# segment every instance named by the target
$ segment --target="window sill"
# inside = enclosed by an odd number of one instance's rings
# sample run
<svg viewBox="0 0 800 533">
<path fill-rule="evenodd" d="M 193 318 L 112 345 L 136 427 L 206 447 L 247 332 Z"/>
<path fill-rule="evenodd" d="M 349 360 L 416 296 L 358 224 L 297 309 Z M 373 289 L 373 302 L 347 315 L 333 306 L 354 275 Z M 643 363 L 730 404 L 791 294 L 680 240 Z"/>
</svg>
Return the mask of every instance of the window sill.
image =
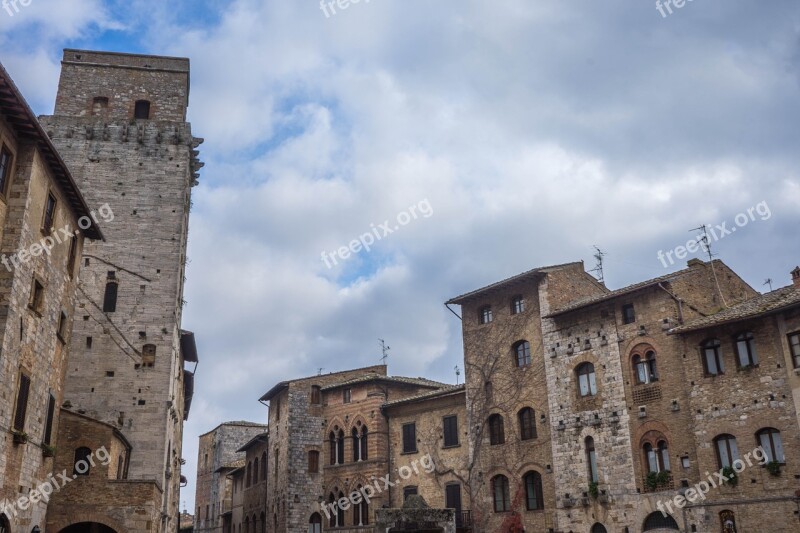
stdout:
<svg viewBox="0 0 800 533">
<path fill-rule="evenodd" d="M 759 364 L 754 364 L 756 365 L 741 366 L 737 367 L 737 371 L 740 372 L 750 372 L 758 368 L 759 368 Z"/>
<path fill-rule="evenodd" d="M 414 450 L 412 451 L 404 451 L 399 455 L 411 455 L 418 454 L 419 452 L 418 450 Z"/>
<path fill-rule="evenodd" d="M 461 447 L 461 443 L 457 443 L 459 444 L 448 445 L 444 445 L 443 444 L 442 449 L 452 449 L 459 448 Z"/>
<path fill-rule="evenodd" d="M 29 304 L 28 307 L 29 310 L 35 315 L 40 318 L 42 317 L 42 312 L 33 306 Z"/>
</svg>

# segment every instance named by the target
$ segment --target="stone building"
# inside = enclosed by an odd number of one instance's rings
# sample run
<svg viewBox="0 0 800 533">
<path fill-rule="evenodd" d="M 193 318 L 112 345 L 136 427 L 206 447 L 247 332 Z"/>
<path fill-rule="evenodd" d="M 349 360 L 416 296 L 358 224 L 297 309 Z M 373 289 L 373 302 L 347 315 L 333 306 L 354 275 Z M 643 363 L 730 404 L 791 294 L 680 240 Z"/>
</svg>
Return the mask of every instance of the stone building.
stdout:
<svg viewBox="0 0 800 533">
<path fill-rule="evenodd" d="M 789 458 L 800 457 L 800 446 L 795 394 L 800 351 L 799 283 L 761 296 L 722 263 L 693 260 L 684 270 L 611 292 L 585 276 L 579 264 L 538 269 L 450 301 L 462 306 L 467 382 L 467 411 L 478 431 L 471 448 L 482 477 L 473 489 L 473 513 L 487 531 L 506 530 L 619 532 L 660 531 L 758 531 L 765 515 L 770 517 L 770 531 L 798 531 L 799 471 Z M 698 484 L 725 467 L 741 467 L 757 445 L 763 445 L 775 462 L 769 466 L 746 465 L 737 479 L 698 496 Z M 533 407 L 539 424 L 531 440 L 545 444 L 537 456 L 536 446 L 523 444 L 526 422 L 522 409 Z M 475 409 L 475 397 L 487 397 L 488 408 Z M 529 395 L 524 391 L 533 382 L 536 389 Z"/>
<path fill-rule="evenodd" d="M 58 407 L 64 398 L 63 377 L 69 353 L 81 252 L 87 242 L 83 239 L 99 240 L 103 237 L 93 215 L 61 157 L 5 69 L 0 64 L 0 260 L 0 415 L 0 531 L 33 531 L 44 529 L 47 506 L 38 490 L 53 469 L 57 430 L 61 417 Z"/>
<path fill-rule="evenodd" d="M 267 432 L 256 436 L 238 450 L 239 453 L 245 453 L 243 484 L 242 511 L 244 527 L 243 533 L 265 533 L 267 529 L 267 499 L 268 459 L 269 441 Z"/>
<path fill-rule="evenodd" d="M 197 479 L 195 501 L 196 510 L 195 519 L 195 533 L 223 533 L 224 520 L 223 515 L 230 510 L 233 492 L 229 475 L 232 471 L 245 466 L 246 453 L 240 449 L 266 431 L 266 425 L 242 421 L 234 421 L 221 424 L 211 431 L 199 436 Z"/>
<path fill-rule="evenodd" d="M 368 491 L 367 487 L 375 487 L 378 480 L 390 474 L 390 427 L 382 409 L 389 402 L 447 388 L 444 384 L 421 378 L 392 377 L 387 375 L 386 366 L 375 366 L 354 370 L 287 381 L 277 384 L 260 399 L 269 403 L 269 439 L 267 487 L 267 520 L 270 532 L 318 532 L 324 530 L 371 532 L 374 525 L 374 509 L 390 505 L 392 489 L 385 490 L 382 481 L 367 501 L 341 505 L 342 499 L 356 491 Z"/>
<path fill-rule="evenodd" d="M 189 63 L 187 59 L 73 50 L 65 50 L 54 115 L 39 120 L 92 204 L 109 206 L 115 217 L 108 225 L 107 241 L 86 246 L 81 256 L 83 268 L 76 315 L 71 334 L 71 354 L 66 374 L 64 398 L 72 410 L 117 428 L 131 446 L 126 468 L 129 481 L 153 481 L 161 488 L 155 503 L 159 513 L 148 531 L 152 533 L 177 529 L 181 478 L 183 422 L 188 415 L 193 385 L 193 367 L 198 362 L 193 334 L 181 329 L 187 236 L 192 187 L 197 184 L 197 148 L 202 140 L 194 137 L 186 120 L 189 92 Z M 126 531 L 139 531 L 138 526 L 123 521 L 129 501 L 118 501 L 117 523 Z M 98 495 L 86 491 L 84 503 L 90 505 Z M 99 513 L 89 521 L 110 526 Z"/>
</svg>

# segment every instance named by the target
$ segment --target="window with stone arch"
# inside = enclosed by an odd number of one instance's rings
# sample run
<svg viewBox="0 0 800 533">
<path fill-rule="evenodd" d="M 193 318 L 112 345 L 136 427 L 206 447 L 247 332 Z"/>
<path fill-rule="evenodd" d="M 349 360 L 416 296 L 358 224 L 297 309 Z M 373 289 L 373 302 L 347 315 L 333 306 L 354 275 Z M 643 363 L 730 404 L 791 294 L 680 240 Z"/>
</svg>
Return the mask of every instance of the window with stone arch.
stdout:
<svg viewBox="0 0 800 533">
<path fill-rule="evenodd" d="M 597 389 L 595 369 L 594 364 L 587 362 L 580 364 L 575 371 L 578 387 L 579 397 L 586 397 L 595 396 L 597 393 Z"/>
<path fill-rule="evenodd" d="M 537 434 L 535 416 L 535 411 L 529 407 L 525 407 L 518 412 L 520 436 L 520 440 L 531 440 L 536 438 Z"/>
<path fill-rule="evenodd" d="M 261 468 L 261 477 L 262 481 L 266 481 L 267 477 L 267 460 L 266 451 L 262 453 L 261 460 L 262 467 Z"/>
<path fill-rule="evenodd" d="M 322 518 L 319 513 L 315 513 L 310 516 L 309 522 L 308 533 L 322 533 Z"/>
<path fill-rule="evenodd" d="M 648 431 L 642 438 L 640 445 L 643 452 L 645 467 L 645 471 L 649 473 L 655 473 L 666 472 L 671 470 L 669 454 L 669 448 L 667 439 L 661 432 L 655 431 Z"/>
<path fill-rule="evenodd" d="M 517 368 L 529 367 L 531 364 L 531 353 L 530 344 L 527 340 L 522 340 L 517 342 L 513 345 L 513 349 L 515 357 L 515 363 Z"/>
<path fill-rule="evenodd" d="M 647 344 L 642 344 L 637 346 L 632 350 L 631 357 L 635 379 L 637 384 L 649 384 L 658 381 L 658 375 L 656 363 L 656 352 L 654 348 Z"/>
<path fill-rule="evenodd" d="M 339 506 L 335 504 L 336 511 L 331 513 L 329 519 L 329 527 L 333 528 L 338 527 L 343 527 L 345 524 L 345 511 Z M 338 501 L 344 497 L 344 493 L 335 487 L 329 495 L 328 500 L 329 506 L 333 505 Z"/>
<path fill-rule="evenodd" d="M 260 474 L 259 465 L 259 459 L 257 456 L 254 460 L 253 465 L 253 485 L 257 484 L 259 480 L 259 472 Z"/>
<path fill-rule="evenodd" d="M 355 504 L 353 507 L 353 526 L 365 526 L 369 525 L 369 505 L 365 500 L 361 500 L 359 504 Z M 361 492 L 363 487 L 360 483 L 356 488 L 355 492 Z"/>
<path fill-rule="evenodd" d="M 488 418 L 487 422 L 489 430 L 490 441 L 490 445 L 501 445 L 505 443 L 504 426 L 504 421 L 502 415 L 498 414 L 493 414 Z"/>
<path fill-rule="evenodd" d="M 157 347 L 153 344 L 145 344 L 142 349 L 142 367 L 149 368 L 154 367 Z"/>
<path fill-rule="evenodd" d="M 507 512 L 511 510 L 511 504 L 509 480 L 505 475 L 498 475 L 491 479 L 491 484 L 493 499 L 493 505 L 495 513 Z"/>
<path fill-rule="evenodd" d="M 345 435 L 344 430 L 337 425 L 329 434 L 330 462 L 331 465 L 340 465 L 345 463 Z"/>
</svg>

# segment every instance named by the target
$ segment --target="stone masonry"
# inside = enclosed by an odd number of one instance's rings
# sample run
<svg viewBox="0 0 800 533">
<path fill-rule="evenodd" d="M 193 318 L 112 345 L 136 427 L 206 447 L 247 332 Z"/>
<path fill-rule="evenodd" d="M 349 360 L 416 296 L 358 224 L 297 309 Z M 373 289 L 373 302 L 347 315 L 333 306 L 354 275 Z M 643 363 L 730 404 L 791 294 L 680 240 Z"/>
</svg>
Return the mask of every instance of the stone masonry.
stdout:
<svg viewBox="0 0 800 533">
<path fill-rule="evenodd" d="M 116 218 L 108 223 L 107 242 L 86 246 L 82 256 L 83 272 L 71 341 L 72 352 L 66 374 L 64 399 L 75 409 L 119 429 L 132 446 L 128 475 L 131 480 L 154 480 L 163 488 L 160 519 L 153 526 L 152 532 L 171 531 L 178 525 L 183 423 L 188 414 L 186 389 L 192 376 L 185 376 L 184 362 L 198 359 L 181 349 L 181 321 L 191 190 L 197 181 L 199 139 L 193 137 L 186 116 L 189 92 L 189 61 L 185 59 L 72 50 L 65 50 L 54 115 L 40 120 L 93 205 L 109 204 Z"/>
</svg>

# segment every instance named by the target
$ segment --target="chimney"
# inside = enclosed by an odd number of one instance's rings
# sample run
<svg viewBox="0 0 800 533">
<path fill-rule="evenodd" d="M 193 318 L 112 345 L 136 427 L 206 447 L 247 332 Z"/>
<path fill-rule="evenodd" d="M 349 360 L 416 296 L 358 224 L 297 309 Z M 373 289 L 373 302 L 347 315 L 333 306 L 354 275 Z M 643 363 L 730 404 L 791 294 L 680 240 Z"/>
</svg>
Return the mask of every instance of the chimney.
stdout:
<svg viewBox="0 0 800 533">
<path fill-rule="evenodd" d="M 791 273 L 794 286 L 800 288 L 800 267 L 796 267 Z"/>
</svg>

